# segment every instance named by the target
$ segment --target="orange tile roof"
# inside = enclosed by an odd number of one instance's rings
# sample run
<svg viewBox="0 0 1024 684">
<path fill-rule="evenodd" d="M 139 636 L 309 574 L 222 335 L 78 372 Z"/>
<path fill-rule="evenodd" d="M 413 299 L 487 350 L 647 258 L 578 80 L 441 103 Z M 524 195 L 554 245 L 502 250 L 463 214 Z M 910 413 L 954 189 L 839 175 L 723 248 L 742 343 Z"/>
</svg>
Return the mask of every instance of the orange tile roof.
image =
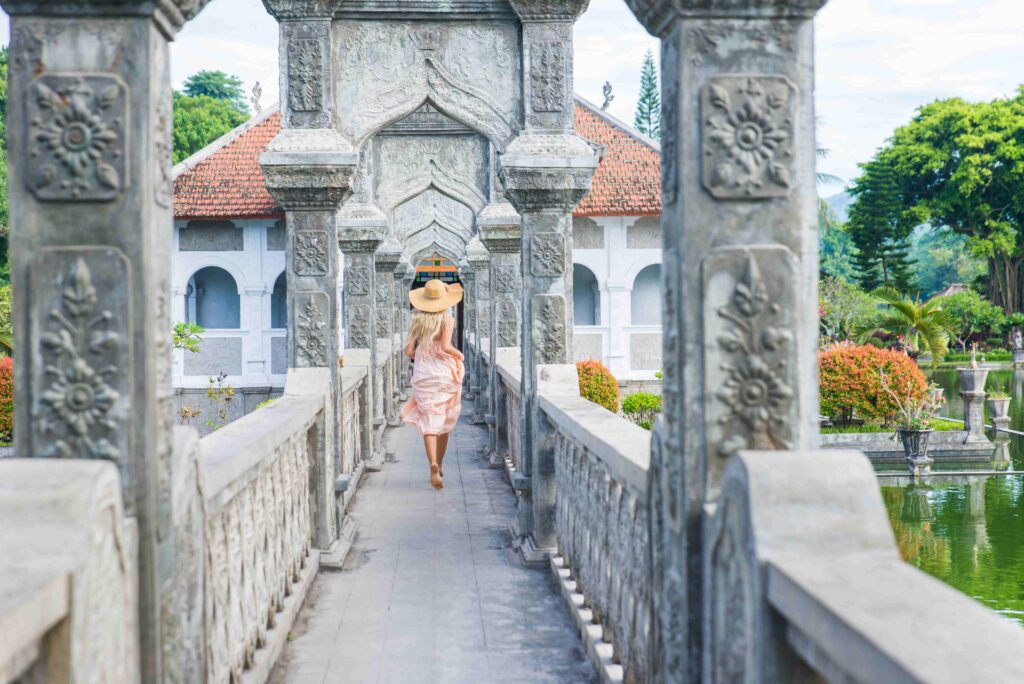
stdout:
<svg viewBox="0 0 1024 684">
<path fill-rule="evenodd" d="M 179 219 L 215 219 L 278 218 L 284 215 L 266 189 L 258 158 L 279 130 L 280 114 L 274 111 L 247 123 L 218 140 L 175 168 L 174 189 L 174 216 Z M 575 125 L 579 134 L 594 143 L 606 146 L 607 150 L 594 177 L 592 190 L 576 209 L 575 216 L 636 216 L 661 214 L 660 153 L 652 142 L 584 101 L 577 100 L 575 108 Z"/>
</svg>

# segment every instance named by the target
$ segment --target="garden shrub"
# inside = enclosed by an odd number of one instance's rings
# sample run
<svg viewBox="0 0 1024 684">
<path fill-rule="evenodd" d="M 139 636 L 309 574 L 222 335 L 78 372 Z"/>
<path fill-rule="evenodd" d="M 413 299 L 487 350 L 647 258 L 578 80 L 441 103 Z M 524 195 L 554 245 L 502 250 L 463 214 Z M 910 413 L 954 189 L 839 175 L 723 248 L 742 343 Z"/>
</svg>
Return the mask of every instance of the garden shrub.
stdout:
<svg viewBox="0 0 1024 684">
<path fill-rule="evenodd" d="M 0 358 L 0 441 L 9 443 L 13 438 L 14 415 L 14 388 L 13 361 L 12 357 Z"/>
<path fill-rule="evenodd" d="M 819 374 L 821 411 L 839 425 L 848 425 L 855 416 L 868 421 L 892 422 L 899 410 L 896 400 L 882 388 L 880 373 L 884 372 L 887 384 L 902 402 L 907 397 L 922 399 L 926 392 L 927 384 L 924 374 L 913 360 L 900 351 L 879 349 L 871 345 L 838 347 L 819 353 Z"/>
<path fill-rule="evenodd" d="M 629 419 L 644 429 L 651 430 L 655 417 L 662 411 L 662 398 L 655 394 L 643 392 L 627 395 L 622 402 L 622 412 Z"/>
<path fill-rule="evenodd" d="M 620 394 L 617 380 L 603 364 L 595 360 L 577 361 L 580 395 L 585 398 L 606 408 L 613 413 L 617 413 L 619 408 Z"/>
</svg>

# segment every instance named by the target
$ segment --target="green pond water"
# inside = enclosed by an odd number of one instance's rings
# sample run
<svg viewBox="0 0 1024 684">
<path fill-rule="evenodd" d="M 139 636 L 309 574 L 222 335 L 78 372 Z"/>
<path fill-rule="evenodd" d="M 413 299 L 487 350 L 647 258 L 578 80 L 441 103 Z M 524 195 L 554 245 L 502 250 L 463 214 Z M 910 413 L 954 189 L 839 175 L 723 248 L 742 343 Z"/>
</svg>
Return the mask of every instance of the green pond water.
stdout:
<svg viewBox="0 0 1024 684">
<path fill-rule="evenodd" d="M 900 550 L 905 560 L 1001 613 L 1024 624 L 1024 476 L 1008 475 L 978 476 L 931 476 L 924 483 L 906 484 L 906 478 L 880 478 L 881 490 Z M 1002 436 L 997 439 L 991 464 L 973 463 L 966 467 L 970 470 L 1003 469 L 1024 470 L 1024 438 Z M 1024 431 L 1024 371 L 1007 371 L 990 372 L 1004 383 L 1014 399 L 1011 403 L 1011 428 Z M 939 370 L 927 374 L 944 389 L 948 401 L 942 415 L 953 418 L 963 418 L 963 405 L 958 395 L 958 378 L 955 370 Z M 938 469 L 960 470 L 965 467 L 939 462 Z"/>
</svg>

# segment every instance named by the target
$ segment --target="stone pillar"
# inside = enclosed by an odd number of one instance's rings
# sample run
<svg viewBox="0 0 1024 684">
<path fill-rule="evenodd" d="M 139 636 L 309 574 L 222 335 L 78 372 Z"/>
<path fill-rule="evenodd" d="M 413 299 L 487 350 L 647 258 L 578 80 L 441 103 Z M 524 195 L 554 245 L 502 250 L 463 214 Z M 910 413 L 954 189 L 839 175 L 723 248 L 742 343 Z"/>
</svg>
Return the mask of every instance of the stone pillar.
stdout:
<svg viewBox="0 0 1024 684">
<path fill-rule="evenodd" d="M 518 345 L 520 336 L 520 315 L 522 294 L 522 279 L 520 271 L 520 217 L 508 202 L 497 202 L 489 205 L 481 212 L 477 219 L 481 241 L 489 253 L 490 259 L 489 275 L 491 298 L 489 305 L 489 353 L 491 360 L 488 382 L 489 391 L 488 404 L 489 441 L 486 453 L 491 467 L 503 467 L 507 446 L 499 437 L 499 430 L 503 435 L 503 427 L 499 423 L 499 403 L 500 397 L 497 364 L 497 347 L 513 347 Z"/>
<path fill-rule="evenodd" d="M 752 0 L 740 3 L 717 0 L 626 0 L 648 31 L 662 39 L 662 104 L 664 411 L 653 433 L 650 478 L 652 594 L 654 601 L 650 681 L 696 682 L 730 678 L 728 674 L 701 671 L 732 646 L 716 635 L 734 629 L 704 607 L 718 605 L 720 596 L 704 597 L 723 583 L 711 583 L 705 573 L 729 573 L 742 554 L 723 556 L 717 539 L 704 539 L 705 515 L 718 501 L 725 460 L 738 449 L 810 449 L 818 442 L 818 406 L 816 372 L 817 310 L 817 254 L 813 80 L 813 16 L 826 0 Z"/>
<path fill-rule="evenodd" d="M 522 548 L 525 556 L 539 561 L 554 552 L 557 544 L 554 528 L 554 454 L 535 440 L 539 417 L 535 409 L 537 365 L 573 363 L 572 274 L 572 210 L 588 191 L 599 159 L 590 145 L 573 131 L 572 46 L 572 25 L 587 4 L 586 0 L 572 0 L 555 9 L 551 3 L 538 0 L 511 0 L 523 23 L 524 89 L 525 129 L 500 156 L 500 175 L 508 199 L 521 216 L 523 293 L 522 308 L 523 332 L 521 336 L 522 372 L 522 402 L 526 419 L 522 436 L 523 454 L 531 491 L 520 499 L 520 505 L 532 506 L 532 529 L 519 531 L 529 535 Z"/>
<path fill-rule="evenodd" d="M 344 227 L 339 218 L 339 245 L 344 255 L 344 300 L 346 338 L 345 349 L 368 349 L 368 408 L 371 412 L 371 420 L 365 421 L 372 433 L 369 437 L 370 453 L 363 463 L 369 471 L 378 471 L 385 461 L 382 445 L 382 433 L 385 420 L 383 411 L 382 384 L 377 368 L 376 291 L 376 274 L 375 253 L 383 240 L 382 227 L 373 226 L 361 228 Z"/>
<path fill-rule="evenodd" d="M 351 182 L 358 161 L 352 145 L 333 128 L 333 79 L 330 52 L 331 15 L 329 9 L 279 0 L 268 0 L 267 7 L 279 22 L 282 128 L 259 159 L 268 190 L 285 212 L 288 333 L 288 368 L 328 368 L 334 402 L 340 401 L 340 383 L 338 374 L 339 326 L 337 285 L 339 272 L 335 215 L 340 205 L 351 195 Z M 341 415 L 337 410 L 325 428 L 324 445 L 336 452 L 330 472 L 316 472 L 316 499 L 314 544 L 329 553 L 338 541 L 335 482 L 340 466 Z"/>
<path fill-rule="evenodd" d="M 410 306 L 408 296 L 416 271 L 410 262 L 403 258 L 394 275 L 396 293 L 395 297 L 396 315 L 396 324 L 400 337 L 403 350 L 399 357 L 400 363 L 400 370 L 399 374 L 402 394 L 410 386 L 412 363 L 404 354 L 404 346 L 407 340 L 410 316 Z"/>
<path fill-rule="evenodd" d="M 970 366 L 957 369 L 960 383 L 960 393 L 964 406 L 964 429 L 968 432 L 964 444 L 988 444 L 989 442 L 984 430 L 984 408 L 986 393 L 985 389 L 988 370 L 978 367 L 974 352 L 972 350 L 972 360 Z"/>
<path fill-rule="evenodd" d="M 476 394 L 478 390 L 478 383 L 473 368 L 475 364 L 476 351 L 475 346 L 479 343 L 476 334 L 475 299 L 476 275 L 464 257 L 458 265 L 460 279 L 464 286 L 463 305 L 463 351 L 465 355 L 464 390 L 463 399 L 471 402 L 475 401 Z M 473 339 L 474 349 L 470 352 L 468 344 L 471 336 Z"/>
<path fill-rule="evenodd" d="M 376 279 L 376 308 L 375 315 L 377 340 L 386 340 L 388 353 L 394 355 L 395 307 L 395 279 L 394 275 L 402 257 L 402 246 L 395 240 L 391 238 L 382 244 L 375 255 Z M 396 376 L 399 368 L 392 368 L 393 372 L 380 379 L 383 385 L 382 397 L 387 425 L 398 426 L 396 396 L 397 387 Z"/>
<path fill-rule="evenodd" d="M 475 328 L 474 332 L 477 352 L 474 361 L 473 376 L 476 387 L 474 408 L 472 422 L 476 424 L 485 423 L 489 408 L 488 376 L 484 373 L 483 344 L 490 339 L 490 308 L 491 302 L 490 285 L 490 255 L 478 237 L 472 240 L 467 247 L 467 261 L 475 276 L 474 298 L 472 303 Z"/>
<path fill-rule="evenodd" d="M 134 520 L 137 537 L 123 542 L 137 550 L 137 566 L 125 571 L 138 576 L 138 620 L 141 661 L 124 664 L 143 681 L 160 682 L 180 652 L 177 630 L 161 628 L 161 611 L 175 611 L 175 555 L 171 505 L 173 405 L 171 371 L 169 280 L 172 214 L 171 159 L 172 106 L 167 42 L 205 3 L 182 6 L 131 1 L 113 4 L 32 2 L 3 1 L 11 22 L 8 117 L 9 195 L 16 368 L 16 453 L 21 457 L 107 459 L 119 468 L 125 514 Z"/>
</svg>

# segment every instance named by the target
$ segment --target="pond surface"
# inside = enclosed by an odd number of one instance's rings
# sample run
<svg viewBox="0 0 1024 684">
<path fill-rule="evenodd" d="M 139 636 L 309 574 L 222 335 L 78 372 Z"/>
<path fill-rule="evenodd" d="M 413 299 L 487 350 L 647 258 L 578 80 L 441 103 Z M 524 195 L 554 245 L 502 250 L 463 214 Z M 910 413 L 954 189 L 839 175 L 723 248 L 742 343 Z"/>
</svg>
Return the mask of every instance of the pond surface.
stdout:
<svg viewBox="0 0 1024 684">
<path fill-rule="evenodd" d="M 956 475 L 952 476 L 932 476 L 922 483 L 906 484 L 906 478 L 880 478 L 881 490 L 900 551 L 905 560 L 1001 613 L 1024 624 L 1024 476 L 1010 475 L 973 476 Z M 1024 431 L 1024 371 L 990 371 L 1013 397 L 1010 408 L 1012 429 Z M 1024 437 L 1002 435 L 996 438 L 992 467 L 1024 470 Z M 944 387 L 947 403 L 942 415 L 952 418 L 963 418 L 963 403 L 958 394 L 959 384 L 956 370 L 927 371 L 929 379 Z M 971 464 L 970 470 L 983 470 L 985 464 Z"/>
</svg>

